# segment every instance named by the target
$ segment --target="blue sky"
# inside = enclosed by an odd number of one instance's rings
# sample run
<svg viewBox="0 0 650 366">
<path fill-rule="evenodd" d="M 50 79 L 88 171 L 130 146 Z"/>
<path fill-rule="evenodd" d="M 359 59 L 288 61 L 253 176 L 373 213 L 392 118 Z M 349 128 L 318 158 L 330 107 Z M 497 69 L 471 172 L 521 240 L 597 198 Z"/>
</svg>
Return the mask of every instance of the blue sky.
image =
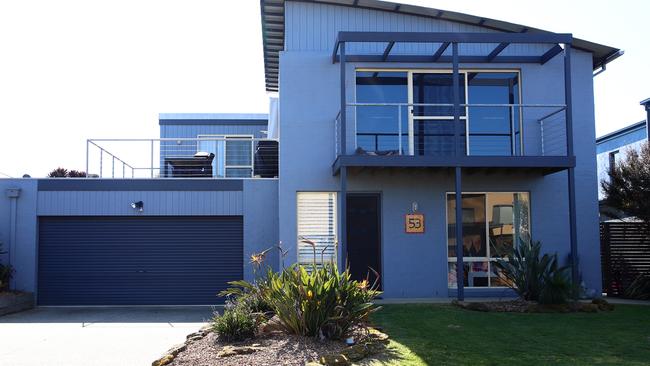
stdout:
<svg viewBox="0 0 650 366">
<path fill-rule="evenodd" d="M 268 96 L 265 91 L 258 0 L 222 1 L 195 0 L 183 1 L 139 1 L 23 0 L 0 2 L 0 121 L 3 128 L 0 134 L 0 172 L 18 177 L 26 172 L 39 177 L 58 166 L 82 170 L 85 165 L 85 138 L 149 138 L 158 136 L 157 115 L 162 112 L 267 112 Z M 405 2 L 499 19 L 557 32 L 570 32 L 580 38 L 624 49 L 626 54 L 611 64 L 605 72 L 595 78 L 596 119 L 598 136 L 642 119 L 644 113 L 638 102 L 650 96 L 648 29 L 646 23 L 650 8 L 649 1 L 513 1 L 410 0 Z"/>
</svg>

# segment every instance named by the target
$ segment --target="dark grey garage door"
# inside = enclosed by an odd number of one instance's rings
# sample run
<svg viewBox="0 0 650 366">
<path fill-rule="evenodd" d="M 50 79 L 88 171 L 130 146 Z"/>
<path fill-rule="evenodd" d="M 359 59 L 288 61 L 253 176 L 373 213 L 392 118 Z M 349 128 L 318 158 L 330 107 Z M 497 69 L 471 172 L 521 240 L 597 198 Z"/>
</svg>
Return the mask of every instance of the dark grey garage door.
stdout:
<svg viewBox="0 0 650 366">
<path fill-rule="evenodd" d="M 39 305 L 188 305 L 211 304 L 223 302 L 216 294 L 227 287 L 227 282 L 243 278 L 243 221 L 241 216 L 225 216 L 221 217 L 41 217 L 39 221 L 39 246 L 38 301 Z"/>
</svg>

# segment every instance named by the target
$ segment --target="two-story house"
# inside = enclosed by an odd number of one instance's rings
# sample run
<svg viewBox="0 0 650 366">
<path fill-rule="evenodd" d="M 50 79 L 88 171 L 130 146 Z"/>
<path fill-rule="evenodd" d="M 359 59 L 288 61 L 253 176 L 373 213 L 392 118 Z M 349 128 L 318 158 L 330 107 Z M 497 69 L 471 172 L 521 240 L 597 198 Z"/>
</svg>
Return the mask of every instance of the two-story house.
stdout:
<svg viewBox="0 0 650 366">
<path fill-rule="evenodd" d="M 201 304 L 219 302 L 213 295 L 231 279 L 252 278 L 249 255 L 280 244 L 285 254 L 270 250 L 265 261 L 275 269 L 287 264 L 332 261 L 349 266 L 354 277 L 378 279 L 386 298 L 436 298 L 511 295 L 493 263 L 508 254 L 519 241 L 540 240 L 546 252 L 557 253 L 562 261 L 573 265 L 573 274 L 593 294 L 600 293 L 593 74 L 622 53 L 618 49 L 522 25 L 436 9 L 374 0 L 261 0 L 261 13 L 266 89 L 279 95 L 279 114 L 275 104 L 266 124 L 261 116 L 161 115 L 161 135 L 159 139 L 128 141 L 142 146 L 140 154 L 127 158 L 118 141 L 89 140 L 87 171 L 96 178 L 0 181 L 8 196 L 0 206 L 0 229 L 10 243 L 11 260 L 17 269 L 15 287 L 36 292 L 39 304 Z"/>
</svg>

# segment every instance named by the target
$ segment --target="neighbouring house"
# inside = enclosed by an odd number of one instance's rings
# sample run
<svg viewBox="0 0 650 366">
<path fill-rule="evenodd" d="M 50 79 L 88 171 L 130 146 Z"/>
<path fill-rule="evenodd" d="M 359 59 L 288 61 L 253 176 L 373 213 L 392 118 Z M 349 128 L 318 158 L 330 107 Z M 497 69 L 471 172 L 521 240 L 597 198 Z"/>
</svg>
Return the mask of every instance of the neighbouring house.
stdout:
<svg viewBox="0 0 650 366">
<path fill-rule="evenodd" d="M 648 141 L 648 119 L 641 121 L 604 135 L 596 139 L 597 157 L 597 166 L 599 189 L 599 200 L 604 199 L 604 194 L 600 186 L 600 182 L 608 179 L 608 171 L 618 163 L 621 159 L 625 158 L 627 151 L 632 150 L 638 150 L 642 145 Z M 650 98 L 639 103 L 645 108 L 646 113 L 650 114 Z"/>
<path fill-rule="evenodd" d="M 618 49 L 530 27 L 455 12 L 373 0 L 327 0 L 317 1 L 261 0 L 266 90 L 278 93 L 278 101 L 272 101 L 269 115 L 160 115 L 161 138 L 145 140 L 88 140 L 88 178 L 0 180 L 0 189 L 11 193 L 0 204 L 0 236 L 10 243 L 11 262 L 17 269 L 14 288 L 36 292 L 39 305 L 188 304 L 209 304 L 224 301 L 214 296 L 233 279 L 253 278 L 248 256 L 281 243 L 287 255 L 270 250 L 265 261 L 276 270 L 284 264 L 332 261 L 349 266 L 354 277 L 377 276 L 385 298 L 434 298 L 511 295 L 493 263 L 521 240 L 541 240 L 545 251 L 558 254 L 563 262 L 574 263 L 574 273 L 591 293 L 601 292 L 593 81 L 593 74 L 623 53 Z M 316 242 L 315 249 L 301 239 Z"/>
</svg>

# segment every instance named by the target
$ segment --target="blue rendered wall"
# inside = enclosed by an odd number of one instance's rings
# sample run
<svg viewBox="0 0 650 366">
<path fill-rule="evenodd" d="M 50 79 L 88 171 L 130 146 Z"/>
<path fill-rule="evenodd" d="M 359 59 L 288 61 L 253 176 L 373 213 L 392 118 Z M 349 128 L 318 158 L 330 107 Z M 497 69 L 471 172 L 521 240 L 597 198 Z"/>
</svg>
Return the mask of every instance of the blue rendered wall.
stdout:
<svg viewBox="0 0 650 366">
<path fill-rule="evenodd" d="M 37 204 L 37 181 L 33 179 L 0 179 L 0 240 L 4 243 L 3 247 L 6 251 L 11 245 L 14 249 L 12 266 L 16 269 L 12 283 L 12 287 L 17 290 L 26 291 L 34 291 L 36 283 L 36 258 L 35 254 L 37 249 L 37 218 L 36 214 Z M 6 190 L 12 188 L 18 188 L 22 190 L 16 202 L 16 244 L 10 244 L 11 218 L 10 200 L 6 194 Z M 8 258 L 5 254 L 2 258 L 2 263 L 7 263 Z"/>
<path fill-rule="evenodd" d="M 296 191 L 339 191 L 339 177 L 332 177 L 331 166 L 334 159 L 334 119 L 340 108 L 339 64 L 331 64 L 331 51 L 335 34 L 338 30 L 469 31 L 486 31 L 480 28 L 396 14 L 372 14 L 373 11 L 326 5 L 287 2 L 286 51 L 280 53 L 280 107 L 282 111 L 281 126 L 281 177 L 279 193 L 280 239 L 290 251 L 288 260 L 296 261 Z M 439 172 L 415 172 L 393 169 L 383 173 L 349 174 L 349 191 L 381 191 L 383 202 L 384 280 L 387 297 L 426 297 L 447 296 L 445 239 L 444 192 L 454 189 L 449 176 Z M 588 287 L 601 291 L 596 177 L 592 71 L 590 54 L 574 50 L 572 54 L 574 137 L 577 162 L 576 173 L 577 231 L 582 275 Z M 565 258 L 569 251 L 567 173 L 562 172 L 547 176 L 518 174 L 506 175 L 471 175 L 464 180 L 464 191 L 499 191 L 522 190 L 531 192 L 532 228 L 536 240 L 541 240 L 548 252 L 557 252 Z M 560 55 L 544 65 L 461 65 L 462 68 L 516 68 L 522 71 L 523 103 L 564 103 L 563 60 Z M 415 199 L 427 213 L 427 235 L 403 237 L 403 215 Z M 354 67 L 381 67 L 450 68 L 442 64 L 357 64 L 348 64 L 346 85 L 348 101 L 354 102 Z M 540 130 L 533 118 L 525 118 L 525 149 L 531 154 L 540 150 Z M 353 146 L 352 130 L 348 130 L 348 146 Z M 518 50 L 523 54 L 532 51 L 523 47 Z M 558 136 L 564 136 L 564 131 L 560 128 Z M 432 24 L 416 27 L 423 22 Z M 508 47 L 507 52 L 518 51 Z"/>
</svg>

